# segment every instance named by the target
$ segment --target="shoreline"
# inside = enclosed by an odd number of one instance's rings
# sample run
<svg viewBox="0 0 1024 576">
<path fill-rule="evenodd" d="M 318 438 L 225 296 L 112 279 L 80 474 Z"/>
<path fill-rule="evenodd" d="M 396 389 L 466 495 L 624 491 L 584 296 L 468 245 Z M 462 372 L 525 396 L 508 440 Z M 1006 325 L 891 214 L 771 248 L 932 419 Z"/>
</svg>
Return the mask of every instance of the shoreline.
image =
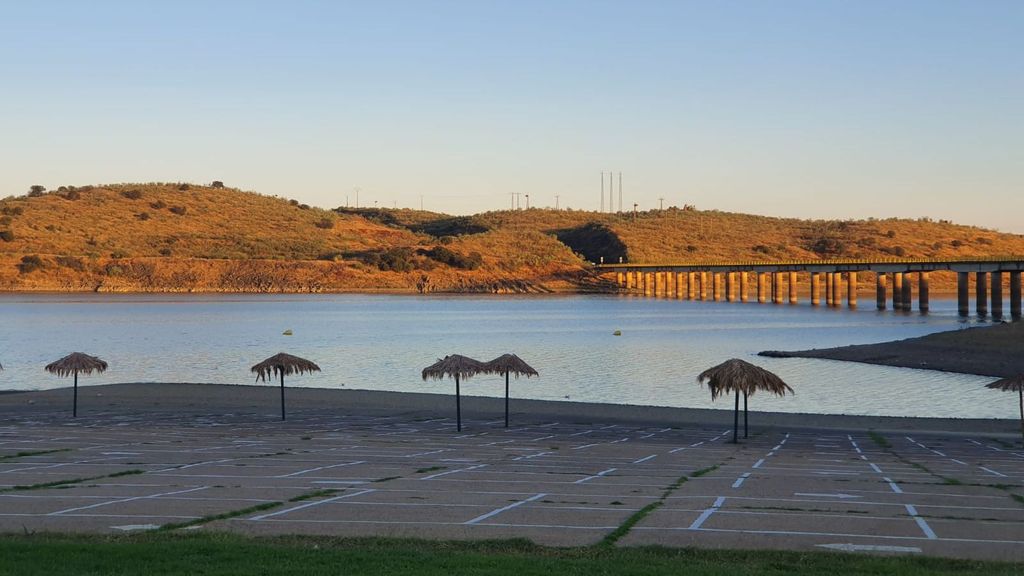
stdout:
<svg viewBox="0 0 1024 576">
<path fill-rule="evenodd" d="M 248 413 L 274 415 L 279 409 L 278 387 L 246 384 L 146 383 L 121 383 L 82 387 L 79 392 L 79 419 L 146 413 L 172 413 L 181 417 L 184 424 L 187 419 L 220 412 L 226 414 Z M 780 428 L 847 431 L 860 430 L 933 432 L 1019 436 L 1019 422 L 1014 419 L 973 419 L 768 412 L 753 410 L 750 414 L 751 429 Z M 685 408 L 545 400 L 511 399 L 512 424 L 534 422 L 539 419 L 578 422 L 590 421 L 657 424 L 669 426 L 684 424 L 708 424 L 732 428 L 733 409 Z M 304 413 L 320 413 L 326 411 L 454 417 L 454 395 L 444 394 L 314 388 L 286 388 L 287 406 L 294 418 L 300 419 Z M 8 391 L 0 396 L 0 414 L 6 418 L 70 411 L 70 395 L 66 388 L 36 391 Z M 504 398 L 463 395 L 462 401 L 464 419 L 503 417 Z"/>
<path fill-rule="evenodd" d="M 896 367 L 923 369 L 998 378 L 1012 377 L 1024 373 L 1024 322 L 1016 322 L 939 332 L 920 337 L 880 343 L 795 351 L 783 351 L 771 350 L 758 352 L 759 356 L 778 358 L 802 358 L 835 360 Z"/>
</svg>

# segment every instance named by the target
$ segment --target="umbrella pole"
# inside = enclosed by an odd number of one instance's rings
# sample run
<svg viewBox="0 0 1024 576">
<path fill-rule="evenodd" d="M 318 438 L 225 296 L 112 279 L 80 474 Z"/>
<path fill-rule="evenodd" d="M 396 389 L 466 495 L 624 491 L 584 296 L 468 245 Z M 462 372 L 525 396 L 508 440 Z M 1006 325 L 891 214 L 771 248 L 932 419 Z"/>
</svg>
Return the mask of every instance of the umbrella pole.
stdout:
<svg viewBox="0 0 1024 576">
<path fill-rule="evenodd" d="M 734 420 L 734 429 L 733 442 L 734 444 L 738 443 L 738 427 L 739 405 L 739 391 L 737 390 L 735 394 Z"/>
<path fill-rule="evenodd" d="M 284 383 L 284 372 L 282 369 L 280 376 L 280 386 L 281 408 L 281 420 L 284 421 L 285 419 L 285 406 Z"/>
<path fill-rule="evenodd" d="M 505 376 L 505 427 L 508 428 L 509 426 L 509 372 L 506 371 Z M 1024 420 L 1021 421 L 1024 422 Z"/>
<path fill-rule="evenodd" d="M 73 417 L 77 417 L 77 389 L 78 373 L 76 369 L 74 372 L 74 382 L 73 405 Z"/>
<path fill-rule="evenodd" d="M 457 374 L 455 375 L 456 389 L 456 395 L 457 417 L 457 431 L 461 432 L 461 407 L 460 390 L 460 386 L 459 375 Z"/>
<path fill-rule="evenodd" d="M 744 415 L 744 438 L 748 438 L 748 395 L 746 390 L 743 395 Z"/>
</svg>

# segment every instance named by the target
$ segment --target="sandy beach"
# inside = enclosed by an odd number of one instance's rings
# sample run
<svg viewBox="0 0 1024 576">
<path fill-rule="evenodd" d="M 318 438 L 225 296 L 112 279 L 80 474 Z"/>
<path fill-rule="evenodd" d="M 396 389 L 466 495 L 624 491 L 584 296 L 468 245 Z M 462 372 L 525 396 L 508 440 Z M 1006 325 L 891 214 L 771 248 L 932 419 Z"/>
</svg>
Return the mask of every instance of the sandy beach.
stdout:
<svg viewBox="0 0 1024 576">
<path fill-rule="evenodd" d="M 829 359 L 890 366 L 936 370 L 996 377 L 1011 377 L 1024 372 L 1024 323 L 1016 322 L 929 334 L 922 337 L 882 343 L 796 351 L 764 351 L 759 355 L 782 358 L 791 357 Z"/>
<path fill-rule="evenodd" d="M 273 413 L 279 411 L 278 388 L 273 386 L 166 383 L 126 383 L 79 388 L 79 409 L 83 415 L 100 412 L 105 415 L 178 414 L 184 419 L 220 414 Z M 750 425 L 761 428 L 903 431 L 929 431 L 953 433 L 1018 434 L 1019 426 L 1017 420 L 896 417 L 766 412 L 758 411 L 755 404 L 750 412 Z M 601 421 L 670 426 L 685 424 L 732 426 L 732 409 L 704 409 L 516 399 L 510 402 L 513 416 L 555 419 L 565 422 Z M 288 413 L 331 410 L 341 414 L 381 415 L 454 416 L 455 395 L 361 390 L 286 388 Z M 0 415 L 50 413 L 70 408 L 71 390 L 65 389 L 0 394 Z M 463 414 L 475 417 L 501 417 L 505 404 L 502 398 L 462 396 Z"/>
</svg>

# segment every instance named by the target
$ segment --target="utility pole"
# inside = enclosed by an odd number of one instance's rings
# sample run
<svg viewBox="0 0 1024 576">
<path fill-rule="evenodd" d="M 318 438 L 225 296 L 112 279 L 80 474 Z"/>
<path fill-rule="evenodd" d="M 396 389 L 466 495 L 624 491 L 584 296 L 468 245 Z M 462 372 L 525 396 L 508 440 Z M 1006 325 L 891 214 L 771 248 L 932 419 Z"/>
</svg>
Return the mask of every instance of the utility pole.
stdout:
<svg viewBox="0 0 1024 576">
<path fill-rule="evenodd" d="M 525 194 L 526 205 L 526 209 L 529 210 L 529 194 Z"/>
<path fill-rule="evenodd" d="M 360 189 L 361 188 L 358 187 L 354 188 L 355 196 L 355 208 L 358 209 L 359 207 L 359 195 Z"/>
<path fill-rule="evenodd" d="M 623 173 L 619 172 L 619 176 L 618 197 L 618 211 L 621 212 L 622 210 L 622 174 Z"/>
<path fill-rule="evenodd" d="M 659 210 L 664 210 L 663 204 L 664 200 L 664 198 L 663 197 L 659 197 Z"/>
<path fill-rule="evenodd" d="M 555 210 L 559 210 L 559 195 L 556 194 L 555 197 L 556 202 L 555 209 Z"/>
<path fill-rule="evenodd" d="M 608 209 L 609 213 L 614 212 L 614 173 L 609 171 L 609 195 Z"/>
<path fill-rule="evenodd" d="M 422 194 L 420 194 L 420 210 L 423 211 L 424 207 L 423 209 L 424 195 Z"/>
<path fill-rule="evenodd" d="M 635 203 L 633 205 L 633 220 L 636 221 L 637 217 L 637 211 L 638 205 L 639 204 Z"/>
<path fill-rule="evenodd" d="M 604 172 L 601 172 L 601 196 L 600 211 L 604 213 L 604 198 L 605 200 L 604 194 L 605 190 Z"/>
</svg>

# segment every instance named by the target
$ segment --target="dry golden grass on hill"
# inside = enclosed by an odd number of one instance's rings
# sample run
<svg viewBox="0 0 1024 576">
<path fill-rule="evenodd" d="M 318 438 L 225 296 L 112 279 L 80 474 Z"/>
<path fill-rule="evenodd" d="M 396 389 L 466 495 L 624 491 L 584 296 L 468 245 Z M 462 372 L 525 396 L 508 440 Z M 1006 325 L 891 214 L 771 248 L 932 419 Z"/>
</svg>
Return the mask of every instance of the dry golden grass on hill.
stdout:
<svg viewBox="0 0 1024 576">
<path fill-rule="evenodd" d="M 0 200 L 0 290 L 211 291 L 323 291 L 366 290 L 504 292 L 543 292 L 557 290 L 611 290 L 608 280 L 589 273 L 584 261 L 667 263 L 700 261 L 905 257 L 941 258 L 1024 254 L 1024 236 L 927 220 L 811 221 L 708 211 L 670 209 L 633 215 L 551 210 L 496 211 L 470 216 L 455 216 L 405 209 L 317 209 L 292 201 L 228 188 L 179 184 L 119 184 L 65 189 Z"/>
</svg>

